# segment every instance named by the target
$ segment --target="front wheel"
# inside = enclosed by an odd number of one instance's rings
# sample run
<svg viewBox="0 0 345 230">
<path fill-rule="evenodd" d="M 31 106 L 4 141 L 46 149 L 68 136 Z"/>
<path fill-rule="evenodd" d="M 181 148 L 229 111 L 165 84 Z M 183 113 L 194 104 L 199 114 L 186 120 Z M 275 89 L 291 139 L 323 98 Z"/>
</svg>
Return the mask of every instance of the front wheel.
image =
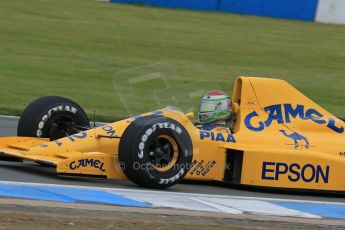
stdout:
<svg viewBox="0 0 345 230">
<path fill-rule="evenodd" d="M 74 134 L 89 127 L 89 121 L 85 112 L 79 105 L 71 100 L 62 97 L 54 96 L 47 96 L 39 98 L 28 105 L 21 115 L 19 121 L 17 129 L 17 135 L 20 136 L 32 137 L 49 138 L 50 140 L 54 140 Z"/>
<path fill-rule="evenodd" d="M 181 181 L 187 173 L 192 162 L 193 153 L 192 142 L 188 133 L 184 127 L 176 121 L 169 118 L 153 116 L 148 116 L 133 121 L 125 131 L 121 138 L 119 149 L 119 160 L 125 174 L 130 180 L 139 185 L 145 187 L 162 189 L 167 188 Z"/>
</svg>

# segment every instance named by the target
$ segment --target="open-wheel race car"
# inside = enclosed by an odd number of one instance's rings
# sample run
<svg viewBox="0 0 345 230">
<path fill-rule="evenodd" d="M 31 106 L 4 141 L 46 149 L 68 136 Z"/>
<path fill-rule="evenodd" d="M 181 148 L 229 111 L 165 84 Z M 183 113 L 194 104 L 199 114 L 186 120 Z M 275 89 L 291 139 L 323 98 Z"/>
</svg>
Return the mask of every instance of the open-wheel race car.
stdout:
<svg viewBox="0 0 345 230">
<path fill-rule="evenodd" d="M 128 179 L 141 186 L 153 188 L 167 188 L 183 180 L 222 181 L 237 184 L 266 187 L 317 190 L 345 192 L 345 144 L 344 121 L 334 116 L 305 96 L 285 81 L 265 78 L 239 77 L 235 83 L 232 99 L 232 106 L 236 119 L 232 128 L 219 131 L 205 131 L 193 122 L 193 114 L 185 114 L 177 110 L 166 108 L 90 129 L 89 121 L 83 109 L 73 101 L 60 97 L 50 96 L 37 99 L 26 108 L 21 115 L 18 127 L 18 136 L 0 138 L 0 160 L 16 161 L 29 160 L 46 165 L 54 166 L 58 174 L 78 176 L 93 176 L 111 179 Z"/>
</svg>

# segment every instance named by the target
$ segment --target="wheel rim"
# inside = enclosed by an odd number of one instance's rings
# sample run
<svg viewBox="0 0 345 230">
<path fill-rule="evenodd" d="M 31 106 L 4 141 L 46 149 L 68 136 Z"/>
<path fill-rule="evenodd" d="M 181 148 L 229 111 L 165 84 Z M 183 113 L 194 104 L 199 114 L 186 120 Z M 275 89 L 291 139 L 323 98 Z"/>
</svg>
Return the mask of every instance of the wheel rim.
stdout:
<svg viewBox="0 0 345 230">
<path fill-rule="evenodd" d="M 160 172 L 164 172 L 168 171 L 173 168 L 178 160 L 179 154 L 179 148 L 176 142 L 172 137 L 165 135 L 160 135 L 153 140 L 151 141 L 149 149 L 149 159 L 150 163 L 154 165 L 155 169 Z"/>
<path fill-rule="evenodd" d="M 77 122 L 73 117 L 67 114 L 60 114 L 54 116 L 49 119 L 46 125 L 45 136 L 50 137 L 51 140 L 54 140 L 62 138 L 80 132 L 80 130 L 79 130 L 74 127 Z"/>
</svg>

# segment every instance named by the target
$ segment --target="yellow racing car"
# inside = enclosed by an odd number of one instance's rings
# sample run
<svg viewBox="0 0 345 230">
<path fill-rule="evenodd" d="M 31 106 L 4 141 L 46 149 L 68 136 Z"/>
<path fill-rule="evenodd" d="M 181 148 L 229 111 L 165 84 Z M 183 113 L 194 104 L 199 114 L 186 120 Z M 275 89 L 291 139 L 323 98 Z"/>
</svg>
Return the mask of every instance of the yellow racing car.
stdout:
<svg viewBox="0 0 345 230">
<path fill-rule="evenodd" d="M 73 101 L 60 97 L 42 97 L 31 103 L 22 113 L 18 126 L 18 137 L 0 137 L 0 160 L 16 161 L 29 160 L 42 164 L 54 166 L 58 174 L 78 176 L 93 176 L 111 179 L 128 179 L 141 186 L 153 188 L 167 188 L 183 180 L 222 181 L 237 184 L 266 187 L 317 190 L 345 192 L 345 144 L 344 121 L 334 116 L 305 96 L 285 81 L 276 79 L 239 77 L 235 83 L 232 99 L 236 120 L 231 130 L 209 131 L 203 130 L 194 123 L 192 113 L 186 114 L 171 108 L 166 108 L 90 129 L 88 119 L 82 108 Z"/>
</svg>

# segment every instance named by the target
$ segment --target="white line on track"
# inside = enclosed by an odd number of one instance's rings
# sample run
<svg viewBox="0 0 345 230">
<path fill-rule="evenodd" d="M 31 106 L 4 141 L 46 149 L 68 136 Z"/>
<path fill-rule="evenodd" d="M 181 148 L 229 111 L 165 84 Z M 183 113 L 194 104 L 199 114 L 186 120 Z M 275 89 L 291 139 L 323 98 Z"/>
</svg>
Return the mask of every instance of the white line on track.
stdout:
<svg viewBox="0 0 345 230">
<path fill-rule="evenodd" d="M 243 211 L 232 208 L 215 203 L 206 201 L 201 199 L 195 198 L 191 198 L 191 200 L 198 201 L 196 202 L 202 203 L 209 206 L 213 207 L 224 212 L 224 213 L 237 214 L 243 214 Z"/>
<path fill-rule="evenodd" d="M 260 215 L 265 215 L 284 216 L 321 219 L 323 217 L 314 214 L 288 208 L 272 203 L 272 200 L 268 199 L 262 199 L 246 197 L 232 196 L 225 196 L 190 193 L 185 193 L 169 192 L 148 190 L 128 189 L 106 188 L 101 188 L 86 186 L 57 185 L 40 183 L 29 183 L 0 181 L 0 184 L 5 185 L 11 185 L 51 187 L 56 187 L 68 189 L 86 189 L 104 191 L 118 195 L 121 195 L 127 198 L 142 202 L 151 204 L 154 208 L 169 208 L 194 211 L 201 211 L 216 212 L 232 214 L 241 214 L 248 213 Z"/>
<path fill-rule="evenodd" d="M 5 181 L 0 181 L 0 184 L 28 185 L 35 186 L 43 186 L 56 187 L 85 189 L 100 190 L 112 192 L 116 192 L 116 191 L 125 193 L 126 192 L 132 192 L 144 194 L 162 195 L 166 194 L 173 195 L 192 196 L 193 197 L 218 198 L 222 199 L 222 198 L 232 199 L 253 200 L 267 201 L 280 202 L 289 202 L 300 203 L 321 204 L 341 205 L 345 206 L 345 202 L 338 202 L 316 201 L 309 201 L 289 199 L 273 198 L 252 197 L 246 196 L 242 196 L 220 195 L 206 194 L 194 193 L 190 193 L 176 192 L 151 190 L 141 189 L 129 189 L 117 188 L 103 187 L 85 186 L 63 185 L 40 183 L 21 182 Z"/>
</svg>

